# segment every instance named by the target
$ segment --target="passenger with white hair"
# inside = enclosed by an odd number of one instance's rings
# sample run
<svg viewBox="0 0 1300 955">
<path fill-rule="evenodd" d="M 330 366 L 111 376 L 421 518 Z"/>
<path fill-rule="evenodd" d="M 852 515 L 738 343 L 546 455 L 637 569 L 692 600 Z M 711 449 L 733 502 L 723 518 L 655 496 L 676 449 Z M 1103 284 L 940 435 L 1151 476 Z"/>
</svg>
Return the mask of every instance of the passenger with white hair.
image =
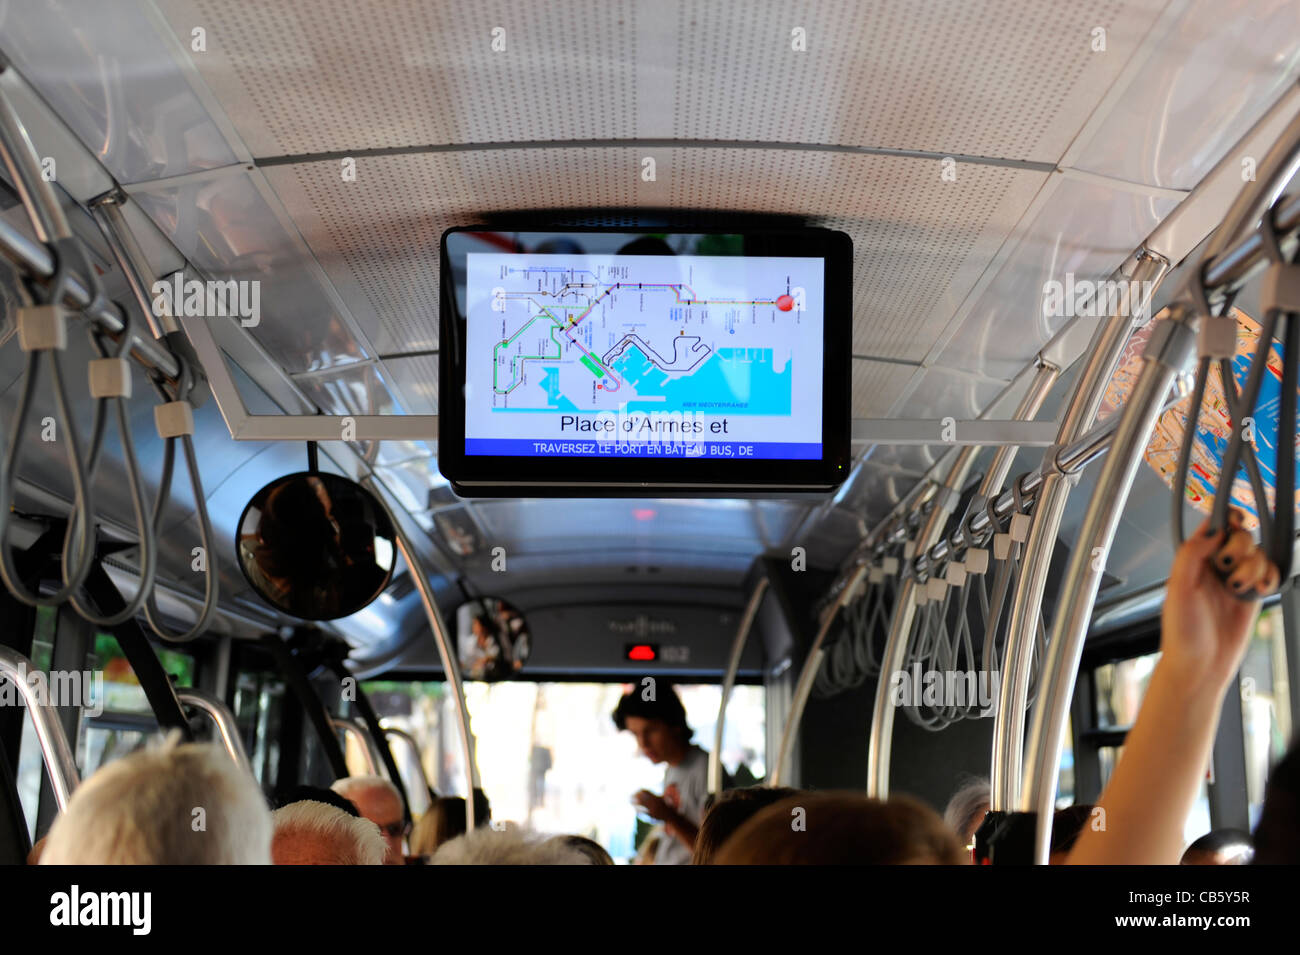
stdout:
<svg viewBox="0 0 1300 955">
<path fill-rule="evenodd" d="M 591 865 L 594 861 L 586 852 L 569 844 L 563 838 L 548 838 L 512 828 L 501 830 L 486 828 L 462 835 L 443 844 L 432 857 L 431 865 Z"/>
<path fill-rule="evenodd" d="M 272 813 L 274 830 L 271 843 L 272 861 L 278 865 L 383 865 L 388 846 L 377 826 L 368 819 L 352 816 L 335 806 L 312 800 L 303 800 L 286 805 Z"/>
<path fill-rule="evenodd" d="M 271 817 L 261 790 L 248 772 L 235 764 L 221 747 L 213 744 L 180 744 L 180 731 L 174 731 L 162 742 L 105 765 L 76 789 L 64 813 L 55 820 L 40 858 L 41 865 L 79 864 L 178 865 L 270 864 Z"/>
<path fill-rule="evenodd" d="M 337 780 L 331 786 L 332 790 L 352 802 L 363 817 L 377 824 L 387 843 L 387 851 L 384 860 L 385 865 L 404 865 L 403 838 L 410 833 L 404 815 L 404 805 L 399 790 L 388 780 L 376 775 L 346 776 Z"/>
<path fill-rule="evenodd" d="M 975 835 L 984 819 L 990 810 L 991 798 L 991 782 L 985 777 L 971 777 L 958 788 L 949 801 L 944 813 L 944 820 L 962 841 L 962 845 L 969 850 L 974 851 Z"/>
</svg>

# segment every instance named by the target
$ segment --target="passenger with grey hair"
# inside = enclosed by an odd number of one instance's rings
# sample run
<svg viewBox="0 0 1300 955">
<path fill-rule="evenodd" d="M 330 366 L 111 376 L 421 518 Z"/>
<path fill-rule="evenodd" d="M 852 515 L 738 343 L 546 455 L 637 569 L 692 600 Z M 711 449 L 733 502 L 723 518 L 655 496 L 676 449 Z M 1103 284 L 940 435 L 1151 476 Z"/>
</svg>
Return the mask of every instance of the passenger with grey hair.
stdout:
<svg viewBox="0 0 1300 955">
<path fill-rule="evenodd" d="M 960 838 L 964 847 L 973 850 L 976 832 L 990 809 L 991 801 L 991 788 L 989 779 L 981 777 L 970 777 L 952 796 L 944 812 L 944 821 Z"/>
<path fill-rule="evenodd" d="M 272 861 L 278 865 L 383 865 L 388 846 L 378 827 L 369 820 L 351 815 L 335 806 L 312 800 L 303 800 L 286 805 L 272 813 L 274 829 L 271 845 Z"/>
<path fill-rule="evenodd" d="M 43 865 L 78 864 L 101 865 L 205 865 L 270 863 L 271 816 L 262 793 L 251 776 L 233 762 L 221 747 L 211 744 L 180 744 L 180 731 L 173 731 L 164 741 L 105 765 L 78 787 L 68 805 L 52 826 L 39 863 Z"/>
<path fill-rule="evenodd" d="M 588 863 L 592 865 L 615 865 L 614 861 L 607 851 L 601 845 L 590 838 L 578 835 L 558 835 L 551 838 L 549 842 L 582 854 Z"/>
<path fill-rule="evenodd" d="M 516 829 L 477 829 L 443 844 L 432 857 L 431 865 L 591 865 L 594 861 L 587 852 L 566 842 L 564 838 L 544 838 Z"/>
<path fill-rule="evenodd" d="M 378 826 L 387 844 L 387 852 L 384 858 L 384 864 L 404 865 L 403 839 L 409 832 L 409 827 L 404 817 L 404 806 L 400 791 L 387 779 L 374 775 L 347 776 L 335 781 L 330 788 L 353 803 L 362 816 Z"/>
</svg>

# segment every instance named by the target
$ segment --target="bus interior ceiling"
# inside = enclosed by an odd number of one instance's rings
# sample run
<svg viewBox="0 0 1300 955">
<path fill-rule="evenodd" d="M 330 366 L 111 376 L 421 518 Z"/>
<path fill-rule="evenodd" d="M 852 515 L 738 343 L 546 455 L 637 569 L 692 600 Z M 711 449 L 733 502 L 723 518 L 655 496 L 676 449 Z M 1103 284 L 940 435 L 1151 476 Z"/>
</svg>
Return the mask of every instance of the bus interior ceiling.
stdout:
<svg viewBox="0 0 1300 955">
<path fill-rule="evenodd" d="M 511 8 L 500 53 L 485 57 L 500 25 L 494 6 L 403 1 L 322 5 L 303 0 L 152 0 L 140 3 L 36 0 L 0 5 L 1 82 L 43 157 L 52 157 L 72 231 L 86 243 L 107 296 L 132 308 L 132 292 L 88 206 L 120 186 L 120 209 L 156 277 L 184 267 L 210 279 L 261 280 L 259 321 L 213 321 L 210 328 L 250 415 L 437 415 L 441 233 L 448 229 L 534 209 L 617 225 L 651 209 L 671 223 L 708 210 L 837 229 L 853 238 L 853 313 L 829 318 L 852 323 L 852 418 L 869 433 L 873 421 L 1009 419 L 1045 354 L 1064 369 L 1037 417 L 1058 418 L 1097 319 L 1043 314 L 1043 283 L 1066 274 L 1102 281 L 1156 234 L 1176 267 L 1216 226 L 1233 195 L 1195 192 L 1223 160 L 1278 133 L 1255 124 L 1296 92 L 1300 47 L 1296 4 L 1263 0 L 1103 0 L 927 4 L 830 2 L 809 6 L 794 23 L 788 3 L 555 0 Z M 399 508 L 445 615 L 461 600 L 458 579 L 527 613 L 536 644 L 524 678 L 636 679 L 623 645 L 652 633 L 689 648 L 689 660 L 657 671 L 700 682 L 720 678 L 758 557 L 771 555 L 788 569 L 800 547 L 810 574 L 784 576 L 805 627 L 795 634 L 768 607 L 740 665 L 742 680 L 774 680 L 789 656 L 797 675 L 824 591 L 869 534 L 952 455 L 936 430 L 932 443 L 855 443 L 853 473 L 835 493 L 717 498 L 458 498 L 437 469 L 437 439 L 320 442 L 324 470 L 374 478 Z M 234 562 L 238 518 L 253 491 L 307 464 L 303 441 L 235 440 L 211 396 L 195 409 L 195 444 L 213 530 L 222 601 L 205 641 L 249 637 L 297 622 L 261 601 Z M 346 639 L 358 674 L 434 678 L 442 669 L 417 588 L 401 572 L 376 604 L 322 627 Z M 1172 558 L 1167 484 L 1146 467 L 1137 473 L 1109 559 L 1099 603 L 1113 607 L 1159 588 Z M 802 737 L 804 783 L 862 786 L 873 683 L 809 706 Z M 160 609 L 173 626 L 189 626 L 203 593 L 189 565 L 199 517 L 180 463 L 160 536 Z M 74 496 L 64 449 L 56 442 L 27 441 L 15 505 L 22 512 L 65 512 Z M 992 721 L 969 721 L 944 744 L 906 726 L 896 746 L 899 786 L 938 803 L 954 780 L 925 775 L 901 740 L 964 751 L 974 772 L 984 767 Z M 130 541 L 134 519 L 118 441 L 109 440 L 93 489 L 105 534 Z M 6 327 L 0 355 L 0 418 L 9 429 L 24 364 L 12 325 L 18 278 L 3 269 Z M 164 445 L 151 424 L 153 398 L 138 386 L 129 410 L 150 500 Z M 1072 548 L 1097 472 L 1089 467 L 1069 498 L 1058 542 Z M 15 191 L 0 188 L 0 217 L 14 230 L 35 238 Z M 89 433 L 91 403 L 83 375 L 68 375 L 78 431 Z M 110 562 L 110 574 L 129 594 L 134 569 L 130 550 Z M 95 358 L 84 335 L 69 334 L 69 367 Z M 57 415 L 50 393 L 41 389 L 30 420 Z M 1038 466 L 1041 447 L 1021 450 L 1012 474 Z M 967 489 L 987 470 L 995 448 L 980 450 Z M 16 522 L 10 543 L 26 547 L 37 530 Z M 1257 290 L 1247 287 L 1236 304 L 1255 315 Z M 791 49 L 791 27 L 806 28 L 807 49 Z"/>
</svg>

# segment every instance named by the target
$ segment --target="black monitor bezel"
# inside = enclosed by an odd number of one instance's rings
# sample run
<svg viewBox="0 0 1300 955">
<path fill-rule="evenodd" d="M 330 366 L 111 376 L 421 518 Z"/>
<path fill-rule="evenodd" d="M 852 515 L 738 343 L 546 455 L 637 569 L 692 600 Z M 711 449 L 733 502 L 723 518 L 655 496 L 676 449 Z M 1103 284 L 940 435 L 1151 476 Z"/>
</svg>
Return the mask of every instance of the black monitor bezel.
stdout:
<svg viewBox="0 0 1300 955">
<path fill-rule="evenodd" d="M 848 476 L 851 461 L 852 245 L 847 234 L 822 228 L 756 229 L 743 227 L 675 228 L 635 226 L 546 228 L 530 222 L 516 229 L 493 225 L 452 227 L 440 239 L 441 297 L 440 303 L 438 468 L 457 494 L 464 497 L 590 495 L 594 490 L 606 495 L 694 495 L 726 493 L 818 492 L 833 490 Z M 468 292 L 451 266 L 450 238 L 461 233 L 491 233 L 509 238 L 517 252 L 527 251 L 519 242 L 520 235 L 554 238 L 586 233 L 624 235 L 630 237 L 674 235 L 741 235 L 745 255 L 824 259 L 826 297 L 823 311 L 822 458 L 814 460 L 673 459 L 566 457 L 551 458 L 468 455 L 464 453 L 465 408 L 463 391 L 467 319 L 461 305 Z"/>
</svg>

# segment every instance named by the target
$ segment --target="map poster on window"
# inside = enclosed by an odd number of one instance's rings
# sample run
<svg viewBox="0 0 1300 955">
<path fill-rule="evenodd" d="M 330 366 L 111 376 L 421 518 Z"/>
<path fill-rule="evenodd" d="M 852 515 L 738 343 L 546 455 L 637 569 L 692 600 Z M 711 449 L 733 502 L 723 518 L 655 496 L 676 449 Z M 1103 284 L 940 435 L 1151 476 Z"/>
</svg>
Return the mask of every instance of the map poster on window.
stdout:
<svg viewBox="0 0 1300 955">
<path fill-rule="evenodd" d="M 1217 363 L 1212 363 L 1194 440 L 1186 492 L 1188 501 L 1203 512 L 1209 513 L 1220 474 L 1222 457 L 1231 435 L 1231 424 Z M 1274 340 L 1268 356 L 1268 364 L 1253 417 L 1254 447 L 1271 509 L 1274 499 L 1278 448 L 1277 443 L 1282 358 L 1279 344 Z M 1160 416 L 1144 459 L 1172 487 L 1192 399 L 1191 394 Z M 1160 316 L 1132 335 L 1119 367 L 1105 395 L 1099 416 L 1100 420 L 1119 412 L 1127 398 L 1141 368 L 1141 356 L 1155 322 L 1165 320 Z M 1231 362 L 1237 389 L 1243 388 L 1261 331 L 1258 323 L 1239 309 L 1232 309 L 1238 325 L 1236 354 Z M 1246 527 L 1253 529 L 1258 526 L 1258 511 L 1244 467 L 1240 468 L 1233 482 L 1232 503 L 1246 514 Z"/>
</svg>

